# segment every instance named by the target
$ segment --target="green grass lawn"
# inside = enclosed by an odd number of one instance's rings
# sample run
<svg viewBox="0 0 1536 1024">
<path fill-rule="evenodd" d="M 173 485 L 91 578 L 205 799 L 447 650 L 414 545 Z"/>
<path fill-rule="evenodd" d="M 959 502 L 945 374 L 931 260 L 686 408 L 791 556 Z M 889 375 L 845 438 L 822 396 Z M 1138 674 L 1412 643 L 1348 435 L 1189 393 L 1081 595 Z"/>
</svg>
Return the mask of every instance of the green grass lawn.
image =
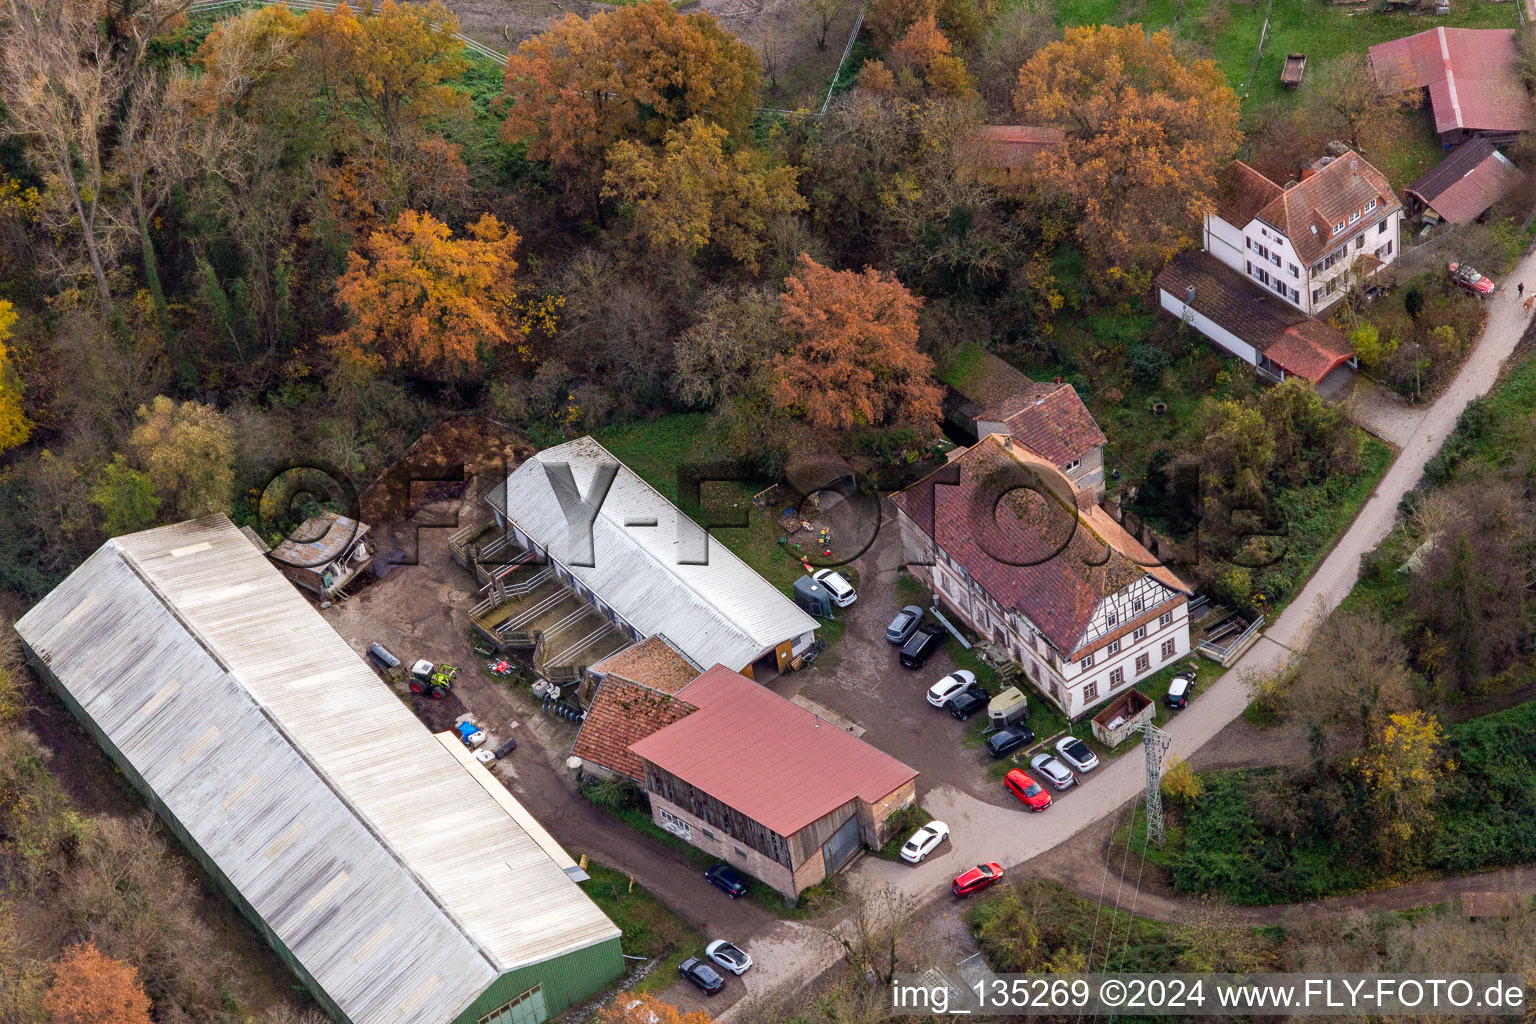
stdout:
<svg viewBox="0 0 1536 1024">
<path fill-rule="evenodd" d="M 677 980 L 676 968 L 681 961 L 690 956 L 702 956 L 706 939 L 658 899 L 622 872 L 590 863 L 587 870 L 590 879 L 579 884 L 586 893 L 621 930 L 623 948 L 628 955 L 662 959 L 661 963 L 633 988 L 638 993 L 662 991 Z"/>
</svg>

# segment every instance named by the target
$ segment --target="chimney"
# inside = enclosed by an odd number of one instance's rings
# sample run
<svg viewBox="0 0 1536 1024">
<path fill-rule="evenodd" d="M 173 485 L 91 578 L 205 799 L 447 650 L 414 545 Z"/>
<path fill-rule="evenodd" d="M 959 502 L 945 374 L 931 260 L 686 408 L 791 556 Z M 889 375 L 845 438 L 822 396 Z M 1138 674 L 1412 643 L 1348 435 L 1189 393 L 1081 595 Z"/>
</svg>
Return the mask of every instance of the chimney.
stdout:
<svg viewBox="0 0 1536 1024">
<path fill-rule="evenodd" d="M 1058 376 L 1054 378 L 1054 383 L 1059 384 L 1057 385 L 1064 383 L 1064 377 Z"/>
<path fill-rule="evenodd" d="M 1196 286 L 1192 284 L 1187 287 L 1185 297 L 1185 305 L 1192 305 L 1195 300 L 1196 294 Z"/>
<path fill-rule="evenodd" d="M 1002 444 L 1004 448 L 1011 449 L 1012 445 L 1012 440 L 1011 435 L 1005 434 L 1002 437 Z"/>
</svg>

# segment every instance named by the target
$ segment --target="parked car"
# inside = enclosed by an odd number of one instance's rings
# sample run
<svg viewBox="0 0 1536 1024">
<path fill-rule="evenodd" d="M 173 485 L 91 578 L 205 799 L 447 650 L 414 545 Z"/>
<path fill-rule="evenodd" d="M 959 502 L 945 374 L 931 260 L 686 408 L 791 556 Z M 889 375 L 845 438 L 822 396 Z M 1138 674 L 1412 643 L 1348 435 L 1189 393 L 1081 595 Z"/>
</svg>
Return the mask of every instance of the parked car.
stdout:
<svg viewBox="0 0 1536 1024">
<path fill-rule="evenodd" d="M 718 863 L 708 868 L 704 873 L 704 877 L 713 885 L 720 889 L 733 899 L 739 898 L 748 892 L 748 885 L 744 877 L 735 869 L 726 864 Z"/>
<path fill-rule="evenodd" d="M 1485 297 L 1493 293 L 1496 287 L 1494 282 L 1466 264 L 1450 263 L 1448 267 L 1455 285 L 1467 291 L 1480 297 Z"/>
<path fill-rule="evenodd" d="M 978 686 L 975 674 L 968 670 L 959 669 L 943 677 L 927 691 L 927 700 L 933 707 L 942 709 L 955 697 Z"/>
<path fill-rule="evenodd" d="M 973 714 L 985 711 L 991 698 L 991 693 L 979 687 L 971 687 L 949 700 L 948 709 L 951 716 L 961 721 L 966 721 Z"/>
<path fill-rule="evenodd" d="M 1049 794 L 1036 780 L 1020 769 L 1012 769 L 1005 777 L 1005 787 L 1033 812 L 1042 811 L 1051 805 L 1052 800 Z"/>
<path fill-rule="evenodd" d="M 721 968 L 738 976 L 746 972 L 752 965 L 751 957 L 736 945 L 726 940 L 715 940 L 708 945 L 705 951 L 708 958 Z"/>
<path fill-rule="evenodd" d="M 949 837 L 950 831 L 948 825 L 941 821 L 932 821 L 918 828 L 903 846 L 900 851 L 901 858 L 908 863 L 919 864 L 935 849 Z"/>
<path fill-rule="evenodd" d="M 909 605 L 900 610 L 888 626 L 886 633 L 886 639 L 899 645 L 904 644 L 921 625 L 923 616 L 923 609 L 915 605 Z"/>
<path fill-rule="evenodd" d="M 1030 766 L 1058 791 L 1068 788 L 1076 783 L 1077 779 L 1071 770 L 1051 753 L 1042 753 L 1031 759 Z"/>
<path fill-rule="evenodd" d="M 1004 871 L 997 862 L 978 865 L 955 878 L 952 883 L 952 890 L 957 897 L 964 897 L 987 888 L 1001 880 Z"/>
<path fill-rule="evenodd" d="M 813 573 L 813 578 L 827 588 L 835 605 L 839 607 L 848 607 L 857 601 L 857 593 L 853 586 L 839 574 L 831 569 L 823 569 Z"/>
<path fill-rule="evenodd" d="M 998 730 L 988 737 L 986 744 L 987 752 L 994 758 L 1001 758 L 1015 750 L 1028 745 L 1034 741 L 1034 734 L 1030 728 L 1021 724 L 1014 724 Z"/>
<path fill-rule="evenodd" d="M 919 627 L 900 649 L 900 662 L 902 666 L 914 669 L 921 669 L 930 656 L 943 645 L 945 634 L 944 628 L 934 624 L 926 624 Z"/>
<path fill-rule="evenodd" d="M 1181 709 L 1186 707 L 1194 692 L 1196 680 L 1193 675 L 1185 673 L 1178 673 L 1170 682 L 1168 690 L 1165 696 L 1165 704 L 1172 709 Z"/>
<path fill-rule="evenodd" d="M 1055 748 L 1058 756 L 1069 765 L 1078 771 L 1087 772 L 1097 767 L 1099 762 L 1095 754 L 1081 739 L 1068 735 L 1058 740 Z"/>
<path fill-rule="evenodd" d="M 690 957 L 679 964 L 678 970 L 681 976 L 696 986 L 707 995 L 714 995 L 724 987 L 725 979 L 710 964 L 696 957 Z"/>
</svg>

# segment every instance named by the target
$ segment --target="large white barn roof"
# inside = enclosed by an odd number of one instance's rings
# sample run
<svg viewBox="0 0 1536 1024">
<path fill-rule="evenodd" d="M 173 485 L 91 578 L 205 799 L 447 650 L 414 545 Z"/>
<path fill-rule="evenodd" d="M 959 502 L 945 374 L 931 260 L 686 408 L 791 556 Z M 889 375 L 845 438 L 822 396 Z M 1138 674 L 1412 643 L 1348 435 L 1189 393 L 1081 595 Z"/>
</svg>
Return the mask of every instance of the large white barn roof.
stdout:
<svg viewBox="0 0 1536 1024">
<path fill-rule="evenodd" d="M 216 516 L 110 540 L 17 624 L 17 630 L 99 732 L 140 775 L 175 822 L 210 859 L 330 999 L 354 1024 L 437 1024 L 450 1020 L 502 973 L 618 937 L 619 931 L 563 870 L 569 860 L 508 795 L 494 794 L 424 727 L 348 645 L 226 518 Z"/>
<path fill-rule="evenodd" d="M 660 634 L 699 665 L 723 664 L 737 672 L 752 663 L 760 654 L 818 627 L 818 623 L 714 537 L 707 537 L 707 555 L 701 564 L 679 564 L 678 526 L 699 531 L 683 513 L 591 437 L 582 437 L 536 453 L 487 496 L 490 503 L 561 563 L 632 626 L 647 636 Z M 618 465 L 618 472 L 592 526 L 594 566 L 574 565 L 570 529 L 545 464 L 568 464 L 581 497 L 590 496 L 599 465 Z"/>
</svg>

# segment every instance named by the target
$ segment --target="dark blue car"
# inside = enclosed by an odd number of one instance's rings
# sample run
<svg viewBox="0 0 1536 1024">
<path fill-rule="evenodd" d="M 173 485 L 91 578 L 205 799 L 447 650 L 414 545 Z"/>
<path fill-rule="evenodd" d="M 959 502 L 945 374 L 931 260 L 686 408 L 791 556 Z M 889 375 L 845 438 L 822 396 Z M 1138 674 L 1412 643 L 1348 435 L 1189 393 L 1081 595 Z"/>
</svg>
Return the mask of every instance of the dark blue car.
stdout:
<svg viewBox="0 0 1536 1024">
<path fill-rule="evenodd" d="M 733 899 L 739 898 L 748 892 L 748 886 L 745 878 L 736 870 L 728 865 L 722 863 L 718 863 L 713 865 L 705 871 L 704 876 L 710 883 L 723 891 Z"/>
</svg>

